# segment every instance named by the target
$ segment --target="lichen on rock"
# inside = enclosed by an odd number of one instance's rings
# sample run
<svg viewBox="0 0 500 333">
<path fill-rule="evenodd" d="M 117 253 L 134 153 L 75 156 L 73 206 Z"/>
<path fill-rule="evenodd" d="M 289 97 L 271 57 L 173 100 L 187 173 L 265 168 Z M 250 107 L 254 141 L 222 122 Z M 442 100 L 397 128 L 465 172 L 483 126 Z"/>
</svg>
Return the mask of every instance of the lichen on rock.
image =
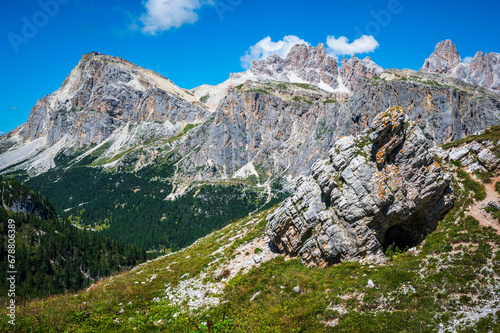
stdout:
<svg viewBox="0 0 500 333">
<path fill-rule="evenodd" d="M 423 240 L 425 236 L 435 228 L 439 220 L 453 205 L 454 195 L 450 186 L 451 176 L 443 172 L 438 164 L 433 161 L 433 155 L 429 150 L 430 146 L 421 129 L 410 121 L 401 107 L 393 107 L 379 114 L 361 137 L 348 136 L 338 139 L 329 153 L 329 159 L 317 161 L 312 168 L 312 176 L 298 179 L 294 194 L 289 198 L 272 214 L 267 217 L 268 224 L 266 229 L 271 241 L 280 252 L 292 255 L 301 255 L 304 264 L 323 267 L 344 261 L 381 262 L 385 260 L 383 249 L 394 242 L 401 246 L 413 246 Z"/>
</svg>

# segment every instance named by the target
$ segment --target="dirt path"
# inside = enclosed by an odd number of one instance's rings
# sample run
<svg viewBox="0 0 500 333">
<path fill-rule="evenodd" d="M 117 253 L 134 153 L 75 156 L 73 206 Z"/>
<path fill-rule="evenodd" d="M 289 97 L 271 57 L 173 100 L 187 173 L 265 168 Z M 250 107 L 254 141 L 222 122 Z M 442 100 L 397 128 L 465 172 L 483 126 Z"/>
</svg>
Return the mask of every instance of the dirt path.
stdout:
<svg viewBox="0 0 500 333">
<path fill-rule="evenodd" d="M 490 214 L 481 211 L 481 207 L 488 204 L 488 202 L 493 201 L 497 202 L 500 197 L 499 193 L 495 191 L 495 185 L 497 181 L 500 181 L 500 177 L 496 177 L 492 179 L 491 183 L 482 183 L 485 187 L 486 191 L 486 197 L 483 201 L 476 202 L 467 210 L 468 214 L 473 217 L 479 221 L 480 225 L 485 226 L 490 226 L 495 229 L 498 234 L 500 234 L 500 222 Z"/>
</svg>

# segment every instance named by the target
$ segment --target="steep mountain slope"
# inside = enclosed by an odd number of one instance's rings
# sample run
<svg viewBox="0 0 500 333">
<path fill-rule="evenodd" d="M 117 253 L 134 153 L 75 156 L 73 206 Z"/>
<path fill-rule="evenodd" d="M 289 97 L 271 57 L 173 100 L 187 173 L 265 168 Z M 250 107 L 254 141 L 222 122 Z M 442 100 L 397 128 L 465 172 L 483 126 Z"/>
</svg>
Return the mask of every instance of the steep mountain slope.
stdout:
<svg viewBox="0 0 500 333">
<path fill-rule="evenodd" d="M 196 98 L 176 86 L 170 81 L 153 72 L 141 68 L 123 59 L 95 53 L 84 54 L 78 65 L 66 79 L 59 90 L 43 98 L 34 106 L 26 123 L 0 139 L 2 158 L 0 162 L 0 170 L 29 170 L 33 172 L 44 172 L 55 166 L 54 159 L 61 152 L 75 150 L 102 143 L 111 136 L 115 136 L 115 144 L 121 136 L 127 136 L 127 142 L 123 142 L 120 148 L 127 147 L 128 141 L 145 141 L 154 135 L 146 133 L 149 129 L 156 135 L 168 137 L 178 133 L 187 124 L 195 124 L 204 121 L 209 113 L 203 108 L 189 103 L 198 102 Z M 130 124 L 141 122 L 143 136 L 137 137 L 136 133 L 126 132 Z M 117 147 L 111 147 L 110 153 L 116 152 Z M 160 121 L 162 126 L 154 125 L 154 121 Z"/>
<path fill-rule="evenodd" d="M 467 208 L 484 197 L 484 186 L 455 163 L 443 162 L 440 167 L 446 172 L 454 174 L 451 184 L 456 196 L 454 207 L 423 242 L 408 251 L 400 249 L 398 244 L 387 248 L 385 264 L 373 265 L 352 261 L 326 268 L 307 268 L 299 259 L 279 256 L 269 244 L 265 234 L 266 214 L 274 212 L 276 208 L 243 219 L 198 241 L 188 248 L 137 266 L 133 270 L 104 279 L 82 292 L 29 303 L 17 313 L 24 319 L 19 325 L 23 331 L 36 331 L 47 327 L 59 331 L 70 330 L 76 332 L 127 332 L 131 331 L 156 332 L 228 331 L 233 332 L 285 331 L 318 332 L 404 332 L 495 332 L 500 326 L 499 300 L 500 280 L 500 236 L 491 228 L 480 227 L 481 222 L 469 216 Z M 500 138 L 498 127 L 484 133 L 453 144 L 456 150 L 468 145 L 471 155 L 473 146 L 489 147 Z M 456 151 L 446 146 L 438 155 L 457 156 Z M 9 328 L 4 318 L 0 328 Z"/>
<path fill-rule="evenodd" d="M 39 194 L 12 180 L 0 178 L 0 227 L 1 233 L 0 240 L 5 249 L 7 249 L 9 230 L 15 230 L 15 251 L 8 257 L 6 251 L 2 251 L 0 255 L 0 268 L 2 272 L 16 271 L 16 294 L 18 303 L 37 297 L 42 297 L 81 289 L 105 276 L 145 261 L 147 257 L 145 251 L 103 238 L 86 230 L 80 230 L 73 226 L 67 221 L 58 219 L 52 203 Z M 0 291 L 6 295 L 9 288 L 9 281 L 3 278 L 0 284 Z M 14 221 L 15 229 L 9 228 L 9 220 Z M 14 269 L 9 268 L 9 264 L 13 265 Z M 15 263 L 11 262 L 15 257 Z"/>
</svg>

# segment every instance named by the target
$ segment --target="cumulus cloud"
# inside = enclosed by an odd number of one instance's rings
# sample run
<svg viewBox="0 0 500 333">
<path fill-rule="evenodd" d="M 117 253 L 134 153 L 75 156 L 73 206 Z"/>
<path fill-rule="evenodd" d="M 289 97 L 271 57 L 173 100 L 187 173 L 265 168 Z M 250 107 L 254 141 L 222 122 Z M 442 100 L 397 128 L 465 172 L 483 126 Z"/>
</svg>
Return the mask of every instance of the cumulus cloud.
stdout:
<svg viewBox="0 0 500 333">
<path fill-rule="evenodd" d="M 470 64 L 473 58 L 474 57 L 466 57 L 463 59 L 463 63 L 465 63 Z"/>
<path fill-rule="evenodd" d="M 326 44 L 327 44 L 327 52 L 332 56 L 336 58 L 342 55 L 352 55 L 362 53 L 366 53 L 373 52 L 380 45 L 373 36 L 364 35 L 350 43 L 347 37 L 342 36 L 336 39 L 334 36 L 328 36 Z"/>
<path fill-rule="evenodd" d="M 273 42 L 270 37 L 266 37 L 254 45 L 250 47 L 249 51 L 246 52 L 245 55 L 240 58 L 242 67 L 247 69 L 251 66 L 253 61 L 256 60 L 264 59 L 268 57 L 273 54 L 276 54 L 283 58 L 285 58 L 293 46 L 299 44 L 310 44 L 296 36 L 290 35 L 283 38 L 284 39 L 277 42 Z"/>
<path fill-rule="evenodd" d="M 196 22 L 199 18 L 197 12 L 203 5 L 212 5 L 214 4 L 213 0 L 148 0 L 143 3 L 147 12 L 139 18 L 143 25 L 141 31 L 146 34 L 156 35 L 156 34 L 173 28 L 177 28 L 185 24 L 191 24 Z"/>
</svg>

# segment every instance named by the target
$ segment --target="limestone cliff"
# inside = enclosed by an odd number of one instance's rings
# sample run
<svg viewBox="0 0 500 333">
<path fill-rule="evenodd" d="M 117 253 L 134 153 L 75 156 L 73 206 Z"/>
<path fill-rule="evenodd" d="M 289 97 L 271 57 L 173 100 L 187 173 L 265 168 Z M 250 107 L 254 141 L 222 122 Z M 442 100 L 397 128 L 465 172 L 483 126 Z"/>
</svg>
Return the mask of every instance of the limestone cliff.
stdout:
<svg viewBox="0 0 500 333">
<path fill-rule="evenodd" d="M 454 196 L 450 187 L 451 176 L 441 171 L 439 165 L 433 162 L 433 155 L 428 150 L 430 146 L 421 129 L 408 118 L 401 107 L 394 107 L 378 115 L 363 136 L 345 136 L 336 141 L 326 160 L 320 160 L 315 163 L 310 177 L 299 179 L 294 194 L 283 203 L 275 212 L 268 216 L 267 232 L 272 242 L 281 252 L 292 255 L 300 254 L 305 264 L 322 267 L 348 260 L 379 262 L 384 260 L 383 247 L 396 242 L 400 246 L 412 246 L 423 240 L 426 234 L 435 228 L 439 219 L 452 207 Z"/>
<path fill-rule="evenodd" d="M 463 138 L 487 127 L 498 124 L 500 117 L 500 98 L 487 90 L 451 77 L 445 77 L 407 70 L 387 70 L 376 78 L 358 78 L 356 90 L 350 95 L 329 94 L 313 87 L 309 89 L 291 90 L 293 85 L 275 84 L 252 85 L 230 90 L 215 112 L 212 120 L 206 122 L 199 131 L 190 136 L 180 150 L 181 155 L 191 154 L 181 162 L 184 172 L 195 173 L 198 169 L 202 178 L 230 177 L 241 168 L 251 164 L 263 173 L 280 174 L 285 171 L 294 177 L 309 175 L 314 160 L 325 158 L 339 136 L 360 134 L 368 126 L 380 111 L 399 104 L 407 110 L 408 115 L 434 145 Z"/>
</svg>

